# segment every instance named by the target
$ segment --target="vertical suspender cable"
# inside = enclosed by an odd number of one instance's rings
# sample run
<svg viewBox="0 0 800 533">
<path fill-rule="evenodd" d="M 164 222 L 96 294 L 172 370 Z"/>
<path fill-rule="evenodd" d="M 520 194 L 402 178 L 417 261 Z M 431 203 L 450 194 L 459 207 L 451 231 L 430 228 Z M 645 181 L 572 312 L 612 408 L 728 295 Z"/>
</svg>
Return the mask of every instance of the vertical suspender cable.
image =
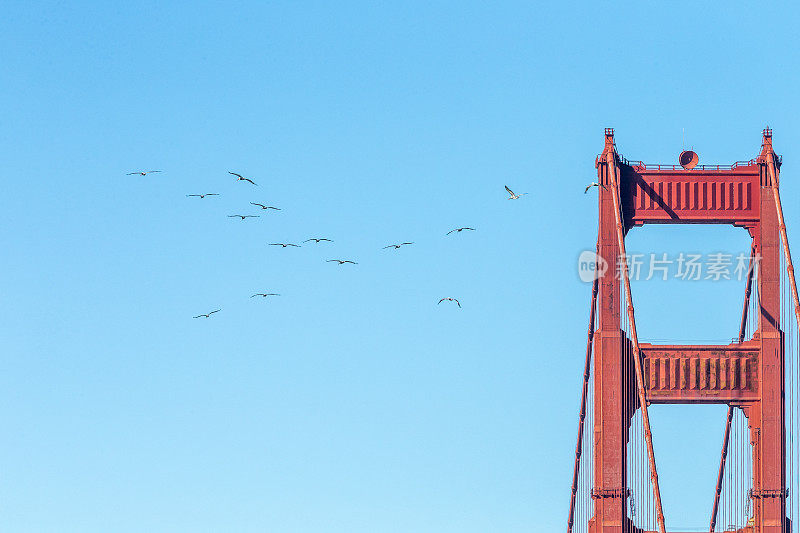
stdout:
<svg viewBox="0 0 800 533">
<path fill-rule="evenodd" d="M 714 532 L 717 521 L 719 502 L 723 482 L 730 435 L 731 425 L 734 411 L 734 407 L 729 405 L 728 409 L 719 469 L 714 501 L 712 509 L 709 532 Z M 753 242 L 751 248 L 742 315 L 738 339 L 738 343 L 742 343 L 745 337 L 753 276 L 753 259 L 755 252 L 755 242 Z"/>
<path fill-rule="evenodd" d="M 729 406 L 728 410 L 722 450 L 714 501 L 710 523 L 709 533 L 713 533 L 715 529 L 717 518 L 718 505 L 724 477 L 726 460 L 728 452 L 728 446 L 733 415 L 733 407 Z"/>
<path fill-rule="evenodd" d="M 779 191 L 777 170 L 775 164 L 774 154 L 771 147 L 766 153 L 766 163 L 767 171 L 771 186 L 778 219 L 780 235 L 783 247 L 787 276 L 790 284 L 794 307 L 794 311 L 796 322 L 800 327 L 800 298 L 798 298 L 798 293 L 788 239 Z"/>
<path fill-rule="evenodd" d="M 656 516 L 660 533 L 666 533 L 659 485 L 654 453 L 642 372 L 638 336 L 635 323 L 627 260 L 621 216 L 621 193 L 616 164 L 616 154 L 613 147 L 606 152 L 607 170 L 613 186 L 612 194 L 616 221 L 616 229 L 619 253 L 623 269 L 623 281 L 627 302 L 627 312 L 634 352 L 633 354 L 639 400 L 642 416 L 642 420 L 649 461 L 650 475 L 652 482 Z"/>
<path fill-rule="evenodd" d="M 582 451 L 584 428 L 584 424 L 586 413 L 587 400 L 591 370 L 591 363 L 593 344 L 597 296 L 598 292 L 599 281 L 597 277 L 593 281 L 586 350 L 581 402 L 575 458 L 567 532 L 572 533 L 574 520 L 574 514 L 578 481 Z M 599 252 L 599 246 L 595 249 Z"/>
<path fill-rule="evenodd" d="M 779 223 L 779 229 L 783 247 L 788 276 L 791 288 L 794 305 L 795 318 L 800 326 L 800 301 L 794 274 L 794 270 L 790 252 L 787 234 L 777 180 L 777 172 L 775 168 L 774 157 L 772 151 L 768 151 L 766 155 L 768 176 L 770 180 Z"/>
<path fill-rule="evenodd" d="M 747 278 L 746 283 L 745 296 L 739 333 L 738 342 L 741 343 L 744 341 L 748 316 L 748 311 L 750 300 L 754 267 L 754 258 L 756 251 L 755 242 L 752 242 L 751 248 Z"/>
</svg>

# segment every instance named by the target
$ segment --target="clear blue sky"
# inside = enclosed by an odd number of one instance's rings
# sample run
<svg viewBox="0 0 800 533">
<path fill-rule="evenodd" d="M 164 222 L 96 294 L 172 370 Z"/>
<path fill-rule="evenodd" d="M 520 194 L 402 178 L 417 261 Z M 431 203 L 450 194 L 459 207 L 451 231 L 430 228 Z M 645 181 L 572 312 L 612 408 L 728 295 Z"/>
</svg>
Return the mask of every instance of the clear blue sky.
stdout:
<svg viewBox="0 0 800 533">
<path fill-rule="evenodd" d="M 784 156 L 782 185 L 790 237 L 800 251 L 797 7 L 737 2 L 501 2 L 350 3 L 326 2 L 161 3 L 8 2 L 0 22 L 0 158 L 6 192 L 0 196 L 0 241 L 3 251 L 0 308 L 0 529 L 4 532 L 555 532 L 565 527 L 590 288 L 576 277 L 576 256 L 596 242 L 596 192 L 585 195 L 606 126 L 616 127 L 619 152 L 632 159 L 673 163 L 684 144 L 698 151 L 702 163 L 728 163 L 757 155 L 763 126 L 774 127 L 776 150 Z M 701 527 L 708 521 L 725 408 L 657 408 L 652 415 L 667 518 L 673 526 Z M 640 336 L 646 338 L 728 339 L 736 335 L 742 283 L 641 282 L 633 284 Z M 631 251 L 747 251 L 747 234 L 737 228 L 636 228 L 628 238 Z M 267 242 L 304 240 L 313 235 L 336 240 L 295 249 L 268 247 Z M 277 204 L 281 212 L 255 213 L 249 201 Z M 253 177 L 260 187 L 233 182 L 229 169 Z M 504 185 L 530 194 L 515 202 L 505 200 Z M 238 211 L 264 215 L 244 222 L 225 217 Z M 380 248 L 405 239 L 416 244 L 396 251 Z M 435 303 L 444 296 L 458 297 L 464 308 Z M 144 177 L 124 175 L 139 168 L 165 171 Z M 280 292 L 273 300 L 249 299 L 253 292 Z M 457 226 L 475 226 L 476 232 L 443 235 Z M 324 261 L 341 257 L 360 263 L 340 267 Z M 203 191 L 223 195 L 201 200 L 184 195 Z M 209 321 L 190 317 L 222 307 Z M 694 434 L 674 433 L 691 421 Z"/>
</svg>

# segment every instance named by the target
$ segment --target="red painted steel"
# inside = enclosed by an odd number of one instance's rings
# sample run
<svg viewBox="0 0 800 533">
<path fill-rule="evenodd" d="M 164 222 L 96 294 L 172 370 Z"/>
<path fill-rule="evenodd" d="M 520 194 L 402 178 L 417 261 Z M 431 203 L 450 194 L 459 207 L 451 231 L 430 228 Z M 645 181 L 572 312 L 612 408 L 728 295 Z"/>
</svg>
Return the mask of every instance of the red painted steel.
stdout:
<svg viewBox="0 0 800 533">
<path fill-rule="evenodd" d="M 608 168 L 608 173 L 612 183 L 611 191 L 614 208 L 616 237 L 622 266 L 622 280 L 627 304 L 626 309 L 631 330 L 631 339 L 633 346 L 633 358 L 634 362 L 636 386 L 644 431 L 650 473 L 655 504 L 656 516 L 660 533 L 665 533 L 665 525 L 658 478 L 648 412 L 640 348 L 635 320 L 633 303 L 629 277 L 622 219 L 620 178 L 617 172 L 616 165 L 617 155 L 612 145 L 606 152 L 606 161 Z M 622 493 L 627 495 L 627 491 Z"/>
<path fill-rule="evenodd" d="M 722 489 L 723 479 L 725 471 L 725 467 L 728 451 L 728 446 L 729 442 L 731 425 L 734 411 L 734 406 L 729 406 L 728 409 L 725 428 L 719 469 L 711 518 L 709 532 L 713 533 L 715 529 L 720 496 Z"/>
<path fill-rule="evenodd" d="M 628 390 L 638 391 L 660 532 L 665 531 L 646 411 L 648 403 L 722 403 L 741 408 L 747 419 L 752 455 L 752 495 L 753 525 L 741 530 L 762 533 L 787 533 L 789 525 L 786 515 L 786 470 L 784 391 L 784 343 L 780 320 L 780 246 L 784 246 L 797 319 L 800 324 L 800 309 L 778 190 L 779 157 L 773 153 L 771 131 L 765 130 L 760 155 L 753 160 L 727 165 L 701 165 L 687 171 L 678 165 L 648 165 L 623 159 L 616 152 L 613 129 L 606 129 L 604 153 L 596 159 L 599 189 L 599 220 L 598 253 L 607 263 L 607 270 L 598 283 L 598 328 L 594 335 L 594 514 L 587 523 L 590 533 L 642 533 L 633 524 L 626 511 L 628 458 L 626 448 L 631 420 L 636 410 L 623 402 Z M 751 339 L 718 346 L 668 345 L 638 344 L 625 261 L 617 262 L 625 250 L 624 235 L 634 227 L 653 223 L 684 224 L 728 224 L 745 228 L 753 240 L 753 249 L 760 256 L 758 282 L 758 328 Z M 628 297 L 627 316 L 632 338 L 628 339 L 621 328 L 620 297 Z M 624 347 L 632 343 L 636 379 L 624 370 Z"/>
<path fill-rule="evenodd" d="M 648 402 L 658 404 L 704 403 L 725 403 L 733 401 L 756 401 L 759 396 L 759 340 L 753 340 L 727 345 L 662 345 L 642 344 L 642 356 L 645 373 L 645 386 Z"/>
<path fill-rule="evenodd" d="M 588 393 L 591 368 L 591 360 L 593 345 L 595 321 L 596 317 L 596 303 L 599 283 L 597 277 L 593 282 L 590 306 L 589 322 L 587 334 L 587 341 L 584 370 L 580 411 L 575 458 L 568 523 L 567 533 L 572 533 L 579 475 L 580 471 L 580 463 L 583 447 L 583 437 Z"/>
<path fill-rule="evenodd" d="M 729 405 L 727 413 L 719 470 L 711 516 L 709 532 L 713 533 L 716 525 L 718 514 L 720 496 L 721 494 L 730 437 L 730 431 L 735 406 Z M 756 252 L 755 247 L 753 242 L 750 254 L 743 307 L 738 340 L 739 344 L 743 343 L 746 332 L 747 319 L 751 293 L 754 268 L 754 260 Z"/>
</svg>

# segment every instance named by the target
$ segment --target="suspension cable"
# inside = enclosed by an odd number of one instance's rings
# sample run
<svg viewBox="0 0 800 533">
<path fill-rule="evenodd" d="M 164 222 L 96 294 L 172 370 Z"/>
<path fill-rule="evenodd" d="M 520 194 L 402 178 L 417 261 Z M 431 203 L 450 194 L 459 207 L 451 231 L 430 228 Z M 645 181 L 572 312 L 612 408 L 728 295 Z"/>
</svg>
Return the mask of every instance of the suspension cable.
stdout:
<svg viewBox="0 0 800 533">
<path fill-rule="evenodd" d="M 790 283 L 794 306 L 795 315 L 798 325 L 800 325 L 800 300 L 798 297 L 798 291 L 795 278 L 785 223 L 777 180 L 777 171 L 775 167 L 774 155 L 771 149 L 766 154 L 768 175 L 770 180 L 779 223 L 779 229 L 783 247 L 788 277 Z"/>
<path fill-rule="evenodd" d="M 570 503 L 567 533 L 572 533 L 578 480 L 579 475 L 583 441 L 584 425 L 591 368 L 591 363 L 595 323 L 596 305 L 599 283 L 598 277 L 595 278 L 593 282 L 589 318 L 584 372 L 583 379 L 581 403 L 578 428 L 578 432 Z M 596 251 L 599 252 L 599 238 Z"/>
<path fill-rule="evenodd" d="M 640 349 L 634 315 L 627 260 L 621 215 L 621 192 L 617 175 L 616 160 L 616 154 L 612 146 L 606 153 L 607 169 L 613 188 L 612 193 L 616 223 L 617 242 L 623 269 L 623 281 L 627 303 L 627 311 L 634 351 L 633 355 L 639 400 L 642 416 L 644 435 L 646 443 L 656 511 L 656 516 L 660 533 L 666 533 L 665 525 L 651 434 L 640 356 Z"/>
</svg>

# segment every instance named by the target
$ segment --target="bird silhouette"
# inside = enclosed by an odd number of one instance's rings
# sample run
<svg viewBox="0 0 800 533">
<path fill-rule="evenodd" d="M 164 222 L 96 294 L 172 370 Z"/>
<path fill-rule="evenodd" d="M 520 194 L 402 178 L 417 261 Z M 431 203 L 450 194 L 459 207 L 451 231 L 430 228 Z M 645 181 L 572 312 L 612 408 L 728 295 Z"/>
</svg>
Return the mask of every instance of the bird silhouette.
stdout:
<svg viewBox="0 0 800 533">
<path fill-rule="evenodd" d="M 592 182 L 590 185 L 586 186 L 584 193 L 586 194 L 589 190 L 590 188 L 595 187 L 601 187 L 606 190 L 608 189 L 603 185 L 596 182 Z"/>
<path fill-rule="evenodd" d="M 513 192 L 508 186 L 504 186 L 506 190 L 509 194 L 510 195 L 508 199 L 510 200 L 514 200 L 518 199 L 522 196 L 527 194 L 529 193 L 522 193 L 518 195 Z"/>
<path fill-rule="evenodd" d="M 204 198 L 207 196 L 217 196 L 220 194 L 216 193 L 206 193 L 202 194 L 188 194 L 185 196 L 190 197 L 195 197 Z"/>
<path fill-rule="evenodd" d="M 260 203 L 250 202 L 250 204 L 260 207 L 263 210 L 271 209 L 276 210 L 280 210 L 282 209 L 272 206 L 268 206 Z"/>
<path fill-rule="evenodd" d="M 268 245 L 273 246 L 280 246 L 284 248 L 288 246 L 295 247 L 301 247 L 301 246 L 296 244 L 290 243 L 271 243 Z"/>
<path fill-rule="evenodd" d="M 461 308 L 461 304 L 460 303 L 457 299 L 449 297 L 445 297 L 445 298 L 440 299 L 437 305 L 443 302 L 444 301 L 451 301 L 457 303 L 458 307 Z"/>
<path fill-rule="evenodd" d="M 315 241 L 315 243 L 318 243 L 322 241 L 333 242 L 331 239 L 325 238 L 310 238 L 302 242 L 306 243 L 305 242 Z"/>
<path fill-rule="evenodd" d="M 241 175 L 237 173 L 228 171 L 228 173 L 237 177 L 237 181 L 246 181 L 251 183 L 252 184 L 258 186 L 255 182 L 248 178 L 246 178 Z"/>
<path fill-rule="evenodd" d="M 460 232 L 464 230 L 468 230 L 475 231 L 475 228 L 467 227 L 460 227 L 462 228 L 457 228 L 447 232 L 446 236 L 454 232 Z"/>
<path fill-rule="evenodd" d="M 402 242 L 404 243 L 396 244 L 391 244 L 382 248 L 382 249 L 386 249 L 391 248 L 398 249 L 402 246 L 407 245 L 411 245 L 415 243 L 411 242 Z"/>
<path fill-rule="evenodd" d="M 280 294 L 274 293 L 256 293 L 251 296 L 251 298 L 258 296 L 265 298 L 268 296 L 280 296 Z"/>
<path fill-rule="evenodd" d="M 235 214 L 233 215 L 228 215 L 229 218 L 234 218 L 238 217 L 242 219 L 240 220 L 244 220 L 247 218 L 259 218 L 259 216 L 257 215 L 245 215 Z"/>
<path fill-rule="evenodd" d="M 210 314 L 211 315 L 220 311 L 221 311 L 221 309 L 217 309 L 206 314 L 201 314 L 193 317 L 194 319 L 198 318 L 202 318 L 202 317 L 206 318 L 210 318 Z"/>
<path fill-rule="evenodd" d="M 155 173 L 159 173 L 163 171 L 157 170 L 151 170 L 149 171 L 136 171 L 125 174 L 128 175 L 138 175 L 145 176 L 148 174 Z"/>
<path fill-rule="evenodd" d="M 336 262 L 340 265 L 347 263 L 354 264 L 359 264 L 355 262 L 350 260 L 330 259 L 332 260 L 328 260 L 325 262 Z"/>
</svg>

